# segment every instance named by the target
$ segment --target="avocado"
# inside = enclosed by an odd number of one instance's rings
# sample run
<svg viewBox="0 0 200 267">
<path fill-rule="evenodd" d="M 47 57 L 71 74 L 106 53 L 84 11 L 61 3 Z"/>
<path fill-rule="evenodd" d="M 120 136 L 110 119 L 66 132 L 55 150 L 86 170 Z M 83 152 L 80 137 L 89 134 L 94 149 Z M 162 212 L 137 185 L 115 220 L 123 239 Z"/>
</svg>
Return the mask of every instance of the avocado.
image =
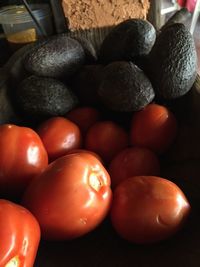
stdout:
<svg viewBox="0 0 200 267">
<path fill-rule="evenodd" d="M 76 36 L 72 37 L 79 42 L 82 46 L 85 53 L 85 64 L 94 64 L 97 60 L 97 53 L 92 43 L 87 39 L 82 36 L 78 36 L 74 37 Z"/>
<path fill-rule="evenodd" d="M 46 77 L 40 77 L 32 75 L 21 82 L 16 90 L 15 95 L 15 101 L 19 111 L 20 111 L 27 117 L 29 117 L 29 119 L 38 120 L 44 119 L 53 116 L 57 116 L 64 115 L 78 104 L 78 101 L 76 97 L 66 85 L 59 81 L 55 79 Z"/>
<path fill-rule="evenodd" d="M 151 102 L 154 98 L 155 94 L 151 83 L 142 70 L 140 69 L 132 62 L 119 61 L 111 63 L 104 68 L 102 80 L 99 87 L 98 92 L 100 98 L 102 102 L 105 106 L 111 110 L 115 111 L 124 112 L 128 112 L 137 111 L 141 109 Z"/>
<path fill-rule="evenodd" d="M 0 126 L 1 124 L 12 123 L 17 123 L 17 125 L 20 121 L 20 117 L 16 113 L 14 109 L 10 98 L 9 91 L 9 82 L 10 78 L 9 74 L 5 69 L 1 68 L 0 69 Z"/>
<path fill-rule="evenodd" d="M 98 105 L 99 100 L 97 91 L 102 77 L 102 73 L 104 66 L 102 65 L 96 64 L 92 64 L 94 65 L 85 65 L 81 68 L 79 72 L 78 72 L 72 77 L 71 82 L 71 86 L 73 89 L 79 100 L 81 105 L 91 105 L 93 106 Z"/>
<path fill-rule="evenodd" d="M 59 78 L 63 77 L 65 78 L 69 77 L 73 74 L 84 64 L 85 60 L 85 53 L 83 48 L 80 43 L 66 34 L 61 34 L 63 35 L 58 35 L 48 39 L 48 40 L 40 45 L 36 46 L 35 49 L 31 49 L 30 53 L 27 54 L 24 60 L 24 65 L 26 70 L 31 74 L 41 76 L 55 78 Z"/>
<path fill-rule="evenodd" d="M 119 24 L 112 29 L 105 38 L 100 48 L 99 55 L 99 61 L 102 63 L 107 64 L 114 61 L 132 61 L 134 62 L 136 58 L 147 55 L 150 51 L 155 41 L 156 37 L 156 31 L 152 24 L 146 20 L 138 19 L 129 19 Z"/>
<path fill-rule="evenodd" d="M 21 81 L 30 75 L 26 70 L 24 67 L 24 59 L 28 53 L 30 53 L 31 50 L 36 48 L 38 46 L 45 43 L 47 39 L 48 38 L 43 38 L 45 39 L 38 40 L 32 43 L 25 45 L 19 49 L 12 55 L 4 66 L 4 68 L 9 75 L 10 76 L 9 78 L 10 86 L 14 88 L 17 86 L 15 85 L 21 82 Z"/>
<path fill-rule="evenodd" d="M 168 26 L 163 28 L 163 29 L 158 36 L 154 45 L 149 55 L 147 62 L 146 70 L 155 90 L 157 97 L 161 99 L 175 99 L 184 95 L 190 90 L 196 78 L 197 72 L 197 56 L 194 41 L 192 36 L 185 26 L 180 23 L 175 23 Z"/>
</svg>

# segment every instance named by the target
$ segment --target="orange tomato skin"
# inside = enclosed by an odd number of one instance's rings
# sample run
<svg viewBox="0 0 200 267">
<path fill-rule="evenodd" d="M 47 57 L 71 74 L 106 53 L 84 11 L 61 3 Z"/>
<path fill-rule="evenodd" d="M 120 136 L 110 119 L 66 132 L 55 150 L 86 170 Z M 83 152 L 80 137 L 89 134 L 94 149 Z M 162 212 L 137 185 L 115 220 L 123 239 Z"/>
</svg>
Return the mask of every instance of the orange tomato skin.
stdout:
<svg viewBox="0 0 200 267">
<path fill-rule="evenodd" d="M 133 147 L 127 148 L 123 150 L 116 155 L 111 162 L 109 166 L 109 173 L 111 177 L 111 180 L 112 188 L 114 188 L 121 182 L 128 178 L 133 176 L 144 175 L 156 175 L 156 176 L 160 174 L 160 165 L 159 160 L 156 154 L 152 151 L 146 148 L 135 146 L 137 147 Z"/>
<path fill-rule="evenodd" d="M 92 151 L 96 153 L 102 158 L 105 163 L 109 163 L 115 155 L 125 148 L 128 147 L 128 135 L 125 130 L 112 121 L 100 121 L 102 122 L 98 122 L 91 127 L 87 133 L 85 139 L 85 148 Z"/>
<path fill-rule="evenodd" d="M 37 130 L 38 133 L 47 151 L 49 158 L 50 162 L 66 154 L 71 150 L 80 148 L 82 143 L 82 138 L 80 130 L 78 126 L 74 123 L 67 119 L 63 117 L 52 117 L 41 124 Z"/>
<path fill-rule="evenodd" d="M 133 115 L 131 126 L 130 135 L 131 145 L 137 145 L 146 147 L 152 150 L 157 153 L 161 154 L 165 152 L 172 144 L 176 136 L 177 132 L 177 122 L 175 117 L 171 111 L 165 107 L 157 104 L 150 104 L 142 110 L 137 112 Z"/>
<path fill-rule="evenodd" d="M 32 179 L 42 172 L 46 168 L 48 164 L 48 156 L 45 148 L 40 138 L 36 132 L 30 128 L 26 127 L 23 127 L 11 124 L 5 124 L 0 126 L 0 180 L 0 195 L 5 197 L 12 198 L 19 197 L 23 192 Z"/>
<path fill-rule="evenodd" d="M 67 113 L 66 117 L 73 122 L 78 125 L 80 130 L 81 130 L 82 135 L 85 136 L 90 127 L 98 121 L 100 120 L 100 114 L 98 110 L 94 108 L 90 107 L 80 107 L 75 109 L 74 109 Z"/>
<path fill-rule="evenodd" d="M 111 218 L 112 224 L 118 234 L 123 238 L 131 242 L 140 244 L 157 242 L 169 238 L 179 230 L 180 230 L 190 212 L 190 205 L 182 191 L 172 182 L 163 178 L 152 176 L 136 176 L 128 179 L 118 185 L 114 191 L 113 196 L 113 200 L 111 210 Z"/>
<path fill-rule="evenodd" d="M 24 267 L 33 267 L 40 240 L 40 228 L 38 223 L 34 216 L 25 208 L 10 201 L 2 199 L 0 199 L 0 238 L 1 242 L 0 249 L 0 266 L 3 267 L 7 266 L 12 260 L 19 263 L 15 266 Z"/>
<path fill-rule="evenodd" d="M 65 240 L 77 238 L 91 231 L 99 225 L 107 215 L 110 208 L 112 197 L 112 192 L 110 186 L 110 176 L 99 160 L 95 156 L 90 153 L 84 152 L 76 152 L 59 158 L 50 164 L 42 174 L 29 185 L 23 197 L 22 203 L 26 207 L 35 215 L 40 225 L 42 233 L 42 238 L 50 240 Z"/>
</svg>

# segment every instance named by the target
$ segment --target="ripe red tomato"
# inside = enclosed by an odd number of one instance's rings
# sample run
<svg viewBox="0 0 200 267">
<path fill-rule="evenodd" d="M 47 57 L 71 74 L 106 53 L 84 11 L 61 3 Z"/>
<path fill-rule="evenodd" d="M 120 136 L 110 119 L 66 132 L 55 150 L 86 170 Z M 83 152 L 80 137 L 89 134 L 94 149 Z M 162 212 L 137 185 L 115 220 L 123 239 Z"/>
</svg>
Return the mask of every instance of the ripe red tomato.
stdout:
<svg viewBox="0 0 200 267">
<path fill-rule="evenodd" d="M 101 121 L 103 122 L 98 122 L 91 127 L 87 133 L 85 139 L 85 148 L 94 152 L 100 155 L 100 156 L 106 163 L 110 162 L 115 155 L 122 150 L 128 146 L 128 135 L 125 130 L 115 123 L 111 121 Z"/>
<path fill-rule="evenodd" d="M 1 242 L 0 249 L 0 266 L 3 267 L 19 266 L 20 267 L 33 267 L 34 263 L 40 240 L 40 228 L 38 223 L 34 216 L 26 209 L 23 207 L 6 200 L 0 199 L 0 238 Z"/>
<path fill-rule="evenodd" d="M 118 185 L 115 190 L 113 196 L 113 201 L 111 211 L 111 220 L 114 227 L 118 234 L 123 238 L 131 242 L 140 243 L 148 243 L 160 241 L 170 237 L 180 229 L 188 216 L 190 211 L 190 206 L 183 192 L 172 182 L 163 178 L 152 176 L 135 176 L 128 179 Z"/>
<path fill-rule="evenodd" d="M 48 163 L 48 156 L 43 144 L 40 138 L 36 132 L 30 128 L 17 126 L 15 125 L 6 124 L 0 126 L 0 196 L 19 196 L 24 190 L 29 183 L 35 176 L 39 174 L 47 167 Z"/>
<path fill-rule="evenodd" d="M 135 113 L 132 120 L 130 136 L 132 145 L 137 145 L 146 147 L 158 153 L 162 153 L 166 151 L 170 146 L 174 140 L 176 136 L 177 130 L 177 122 L 173 114 L 170 110 L 163 106 L 156 104 L 150 104 L 142 110 Z"/>
<path fill-rule="evenodd" d="M 94 156 L 95 157 L 103 164 L 103 162 L 100 156 L 98 155 L 94 152 L 88 150 L 82 149 L 73 149 L 75 150 L 71 150 L 65 155 L 76 153 L 88 153 Z"/>
<path fill-rule="evenodd" d="M 37 131 L 40 137 L 43 142 L 48 154 L 50 161 L 52 161 L 58 158 L 59 157 L 64 156 L 69 151 L 73 149 L 77 149 L 81 147 L 81 134 L 79 129 L 78 126 L 69 120 L 63 117 L 52 117 L 44 122 L 40 125 Z"/>
<path fill-rule="evenodd" d="M 75 153 L 64 156 L 51 163 L 38 179 L 34 180 L 27 189 L 23 198 L 23 203 L 35 216 L 38 220 L 42 231 L 42 237 L 45 239 L 57 240 L 66 239 L 72 239 L 84 235 L 98 226 L 106 216 L 110 208 L 112 193 L 110 187 L 110 179 L 109 175 L 99 160 L 90 153 L 80 152 L 82 153 Z"/>
<path fill-rule="evenodd" d="M 111 183 L 113 188 L 117 186 L 119 183 L 128 178 L 133 176 L 144 175 L 159 175 L 160 173 L 160 167 L 159 160 L 155 153 L 150 150 L 146 148 L 140 147 L 131 147 L 133 148 L 128 148 L 122 151 L 114 157 L 110 164 L 109 168 L 109 172 L 111 179 Z"/>
<path fill-rule="evenodd" d="M 85 136 L 85 135 L 90 127 L 95 123 L 100 120 L 100 112 L 96 109 L 92 107 L 80 107 L 72 110 L 68 113 L 67 113 L 66 117 L 73 122 L 78 125 L 80 129 L 83 136 Z"/>
</svg>

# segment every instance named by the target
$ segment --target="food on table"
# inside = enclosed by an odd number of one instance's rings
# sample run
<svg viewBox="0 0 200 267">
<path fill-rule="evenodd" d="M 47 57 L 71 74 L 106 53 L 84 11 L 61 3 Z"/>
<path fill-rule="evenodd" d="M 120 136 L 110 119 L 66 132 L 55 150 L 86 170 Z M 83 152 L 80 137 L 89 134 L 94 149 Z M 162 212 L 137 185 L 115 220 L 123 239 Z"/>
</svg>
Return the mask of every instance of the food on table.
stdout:
<svg viewBox="0 0 200 267">
<path fill-rule="evenodd" d="M 111 63 L 104 68 L 103 76 L 98 91 L 99 96 L 103 104 L 108 108 L 115 111 L 126 112 L 131 112 L 139 110 L 146 106 L 148 104 L 152 102 L 155 96 L 154 90 L 150 81 L 143 71 L 139 68 L 133 63 L 124 61 L 119 61 Z"/>
<path fill-rule="evenodd" d="M 85 148 L 94 152 L 100 155 L 100 156 L 103 160 L 105 163 L 109 163 L 115 155 L 128 146 L 129 142 L 128 137 L 128 133 L 121 127 L 117 124 L 111 121 L 100 121 L 91 126 L 88 131 L 85 138 Z"/>
<path fill-rule="evenodd" d="M 110 175 L 112 188 L 114 188 L 120 183 L 126 179 L 132 177 L 132 176 L 145 175 L 157 175 L 157 177 L 160 173 L 160 164 L 159 159 L 156 154 L 152 151 L 144 147 L 135 146 L 124 149 L 120 152 L 114 157 L 109 165 L 108 171 Z"/>
<path fill-rule="evenodd" d="M 31 128 L 8 124 L 4 124 L 0 126 L 0 175 L 0 197 L 19 197 L 23 192 L 30 182 L 47 167 L 48 163 L 48 156 L 45 148 L 38 134 L 33 130 Z"/>
<path fill-rule="evenodd" d="M 152 48 L 156 39 L 156 31 L 152 24 L 146 20 L 136 19 L 130 19 L 126 20 L 114 27 L 112 29 L 106 36 L 101 45 L 99 53 L 99 59 L 101 63 L 107 64 L 114 61 L 133 61 L 139 57 L 142 57 L 148 55 Z"/>
<path fill-rule="evenodd" d="M 79 42 L 72 38 L 70 38 L 67 34 L 63 34 L 55 37 L 49 38 L 45 42 L 40 45 L 35 46 L 35 48 L 31 49 L 24 59 L 24 65 L 25 69 L 31 73 L 31 74 L 41 76 L 54 78 L 67 77 L 71 76 L 73 74 L 84 64 L 85 60 L 85 54 L 83 48 Z"/>
<path fill-rule="evenodd" d="M 180 23 L 175 23 L 163 28 L 161 32 L 157 37 L 155 44 L 152 49 L 149 55 L 148 63 L 146 66 L 146 70 L 151 81 L 157 97 L 164 99 L 173 99 L 178 98 L 186 94 L 191 88 L 196 78 L 197 74 L 197 57 L 195 45 L 194 40 L 188 29 L 184 25 Z"/>
<path fill-rule="evenodd" d="M 101 116 L 100 112 L 96 109 L 92 107 L 78 107 L 74 109 L 67 113 L 66 117 L 73 122 L 78 125 L 80 130 L 81 130 L 82 135 L 85 136 L 90 127 L 98 121 L 99 121 Z"/>
<path fill-rule="evenodd" d="M 76 106 L 77 106 L 78 102 L 77 98 L 70 88 L 63 83 L 58 80 L 52 78 L 35 76 L 33 75 L 23 80 L 19 85 L 16 90 L 15 95 L 16 95 L 15 100 L 18 110 L 25 116 L 29 118 L 29 120 L 36 120 L 40 121 L 52 116 L 58 116 L 63 115 L 69 111 Z"/>
<path fill-rule="evenodd" d="M 0 249 L 0 266 L 5 267 L 22 267 L 20 266 L 29 267 L 33 267 L 37 252 L 40 240 L 40 228 L 38 223 L 36 219 L 28 210 L 21 206 L 7 200 L 0 199 L 0 238 L 1 242 Z"/>
<path fill-rule="evenodd" d="M 173 235 L 179 230 L 181 229 L 190 213 L 190 204 L 181 190 L 177 185 L 170 181 L 160 177 L 150 176 L 136 176 L 128 179 L 119 184 L 114 191 L 113 196 L 113 200 L 111 210 L 111 220 L 114 228 L 121 237 L 131 242 L 143 244 L 156 242 L 167 239 Z"/>
<path fill-rule="evenodd" d="M 49 160 L 52 161 L 60 157 L 65 155 L 70 151 L 74 149 L 79 149 L 81 146 L 82 138 L 81 133 L 78 126 L 76 124 L 69 120 L 63 117 L 53 117 L 47 120 L 46 120 L 40 124 L 37 130 L 37 132 L 39 135 L 49 156 Z"/>
<path fill-rule="evenodd" d="M 154 104 L 150 104 L 143 109 L 133 114 L 130 132 L 131 145 L 137 145 L 146 147 L 152 150 L 157 153 L 161 154 L 167 151 L 173 143 L 176 137 L 177 133 L 177 129 L 178 127 L 176 118 L 172 112 L 166 107 L 162 105 Z"/>
<path fill-rule="evenodd" d="M 112 193 L 110 187 L 110 176 L 97 157 L 89 153 L 80 152 L 82 153 L 73 153 L 59 158 L 50 164 L 42 174 L 30 184 L 23 197 L 22 203 L 26 207 L 35 215 L 40 225 L 42 234 L 42 238 L 50 240 L 60 240 L 73 239 L 82 236 L 95 229 L 105 218 L 109 212 L 112 198 Z"/>
</svg>

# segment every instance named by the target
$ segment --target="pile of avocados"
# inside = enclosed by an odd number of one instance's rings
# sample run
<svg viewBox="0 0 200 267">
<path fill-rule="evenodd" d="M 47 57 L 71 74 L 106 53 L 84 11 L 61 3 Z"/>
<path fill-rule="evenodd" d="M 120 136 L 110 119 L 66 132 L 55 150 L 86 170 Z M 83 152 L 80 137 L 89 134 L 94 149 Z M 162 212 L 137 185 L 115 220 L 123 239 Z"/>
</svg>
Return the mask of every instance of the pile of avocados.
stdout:
<svg viewBox="0 0 200 267">
<path fill-rule="evenodd" d="M 31 120 L 40 121 L 49 117 L 64 115 L 69 111 L 78 105 L 90 105 L 97 106 L 112 112 L 127 113 L 140 110 L 153 101 L 160 101 L 177 99 L 187 94 L 195 81 L 197 73 L 197 58 L 195 46 L 193 38 L 187 28 L 181 23 L 171 23 L 157 31 L 150 22 L 140 19 L 130 19 L 121 23 L 112 29 L 105 38 L 98 51 L 95 50 L 91 43 L 83 38 L 73 38 L 67 33 L 56 35 L 34 45 L 23 58 L 23 66 L 27 75 L 13 91 L 13 100 L 18 113 Z"/>
</svg>

